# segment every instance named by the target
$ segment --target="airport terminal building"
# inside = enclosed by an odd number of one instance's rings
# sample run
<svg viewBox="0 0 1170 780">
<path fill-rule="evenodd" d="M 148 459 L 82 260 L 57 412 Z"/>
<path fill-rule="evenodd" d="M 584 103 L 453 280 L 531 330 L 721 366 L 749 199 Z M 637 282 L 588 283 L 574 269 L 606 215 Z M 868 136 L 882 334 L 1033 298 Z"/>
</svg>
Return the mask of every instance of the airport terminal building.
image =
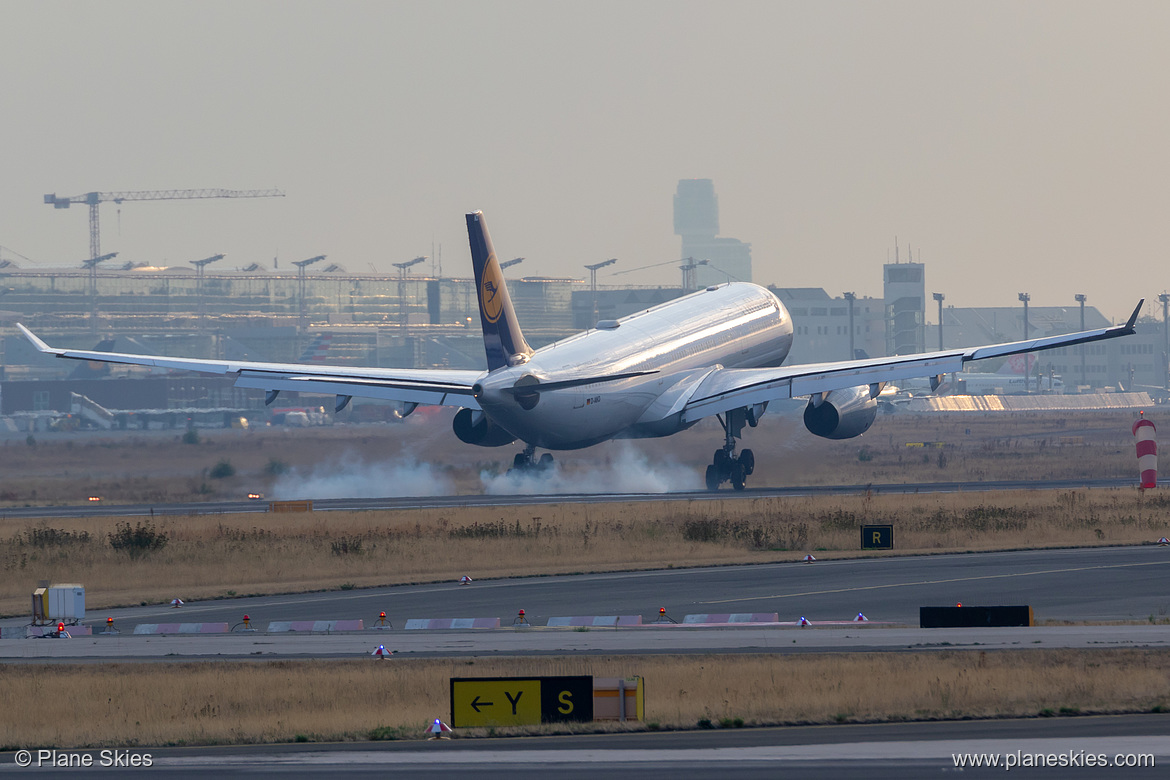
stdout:
<svg viewBox="0 0 1170 780">
<path fill-rule="evenodd" d="M 262 392 L 236 389 L 224 378 L 152 373 L 140 368 L 106 366 L 99 375 L 36 352 L 13 325 L 20 321 L 57 347 L 216 359 L 291 362 L 322 360 L 343 366 L 479 368 L 485 363 L 474 279 L 415 273 L 403 263 L 398 274 L 353 273 L 338 265 L 314 264 L 318 257 L 285 270 L 269 270 L 254 264 L 239 270 L 221 270 L 203 261 L 180 267 L 133 265 L 115 268 L 88 261 L 85 268 L 32 269 L 0 259 L 0 417 L 17 413 L 68 413 L 76 403 L 65 385 L 84 379 L 95 403 L 114 408 L 264 410 Z M 861 354 L 877 357 L 1018 340 L 1108 326 L 1110 322 L 1091 306 L 1031 306 L 1025 326 L 1023 306 L 943 307 L 940 293 L 927 294 L 926 265 L 895 260 L 882 266 L 880 297 L 810 288 L 771 288 L 792 315 L 795 338 L 788 364 L 847 360 Z M 719 204 L 711 179 L 680 179 L 673 201 L 674 231 L 680 238 L 680 261 L 658 264 L 671 283 L 658 286 L 594 286 L 580 278 L 508 277 L 509 294 L 529 344 L 537 348 L 591 327 L 599 320 L 620 318 L 709 285 L 753 280 L 750 243 L 719 235 Z M 1064 392 L 1167 388 L 1167 325 L 1146 314 L 1132 338 L 1040 353 L 1032 371 L 1063 378 Z M 146 384 L 120 387 L 109 384 L 148 380 Z"/>
</svg>

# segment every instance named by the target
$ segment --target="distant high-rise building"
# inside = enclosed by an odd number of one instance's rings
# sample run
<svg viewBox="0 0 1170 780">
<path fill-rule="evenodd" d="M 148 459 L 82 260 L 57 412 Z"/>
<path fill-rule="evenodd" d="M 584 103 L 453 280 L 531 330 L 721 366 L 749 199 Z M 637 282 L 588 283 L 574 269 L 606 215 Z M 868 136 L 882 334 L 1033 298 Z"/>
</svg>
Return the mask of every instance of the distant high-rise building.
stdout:
<svg viewBox="0 0 1170 780">
<path fill-rule="evenodd" d="M 905 355 L 925 352 L 925 282 L 924 263 L 886 263 L 883 268 L 884 296 L 886 307 L 886 338 L 888 355 Z"/>
<path fill-rule="evenodd" d="M 733 238 L 719 237 L 718 199 L 714 190 L 713 181 L 709 179 L 685 179 L 679 181 L 674 200 L 674 232 L 682 238 L 681 257 L 684 263 L 690 260 L 696 264 L 692 276 L 697 288 L 732 281 L 752 281 L 751 245 Z"/>
</svg>

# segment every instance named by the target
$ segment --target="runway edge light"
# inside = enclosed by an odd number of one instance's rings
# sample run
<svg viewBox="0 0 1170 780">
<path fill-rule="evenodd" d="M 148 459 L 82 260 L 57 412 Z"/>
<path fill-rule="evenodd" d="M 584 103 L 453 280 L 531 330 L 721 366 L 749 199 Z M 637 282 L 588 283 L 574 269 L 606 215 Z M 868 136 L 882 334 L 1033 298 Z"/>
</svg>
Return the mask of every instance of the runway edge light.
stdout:
<svg viewBox="0 0 1170 780">
<path fill-rule="evenodd" d="M 435 718 L 429 729 L 429 733 L 433 735 L 430 739 L 445 739 L 444 733 L 452 731 L 452 728 L 438 718 Z"/>
</svg>

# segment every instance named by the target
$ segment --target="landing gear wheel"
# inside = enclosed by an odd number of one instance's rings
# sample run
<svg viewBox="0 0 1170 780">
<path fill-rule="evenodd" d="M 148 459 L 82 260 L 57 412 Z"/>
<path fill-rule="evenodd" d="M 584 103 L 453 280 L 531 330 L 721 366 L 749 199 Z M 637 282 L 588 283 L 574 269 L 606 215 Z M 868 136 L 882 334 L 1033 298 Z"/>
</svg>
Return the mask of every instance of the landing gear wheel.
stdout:
<svg viewBox="0 0 1170 780">
<path fill-rule="evenodd" d="M 515 454 L 513 464 L 513 469 L 521 471 L 525 470 L 530 466 L 530 461 L 528 457 L 524 452 Z"/>
<path fill-rule="evenodd" d="M 718 468 L 713 464 L 707 466 L 705 478 L 706 482 L 706 486 L 709 491 L 718 491 L 721 481 Z"/>
<path fill-rule="evenodd" d="M 737 460 L 732 462 L 730 473 L 730 480 L 734 489 L 738 491 L 744 490 L 746 481 L 746 474 L 742 461 Z"/>
<path fill-rule="evenodd" d="M 720 480 L 728 478 L 731 459 L 729 454 L 725 449 L 715 450 L 713 461 L 713 465 L 717 470 Z"/>
<path fill-rule="evenodd" d="M 549 453 L 545 453 L 540 456 L 538 463 L 536 465 L 537 469 L 541 471 L 549 471 L 553 469 L 554 465 L 554 461 L 553 456 Z"/>
<path fill-rule="evenodd" d="M 750 449 L 744 449 L 741 453 L 738 460 L 743 466 L 745 476 L 750 476 L 754 472 L 755 460 L 753 451 Z"/>
</svg>

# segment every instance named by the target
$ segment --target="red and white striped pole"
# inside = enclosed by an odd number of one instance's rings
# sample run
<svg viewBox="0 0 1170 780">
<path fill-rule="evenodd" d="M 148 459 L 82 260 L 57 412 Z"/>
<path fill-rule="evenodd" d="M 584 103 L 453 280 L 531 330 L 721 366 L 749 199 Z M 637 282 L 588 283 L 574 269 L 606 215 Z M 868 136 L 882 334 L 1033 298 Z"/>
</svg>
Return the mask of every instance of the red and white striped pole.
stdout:
<svg viewBox="0 0 1170 780">
<path fill-rule="evenodd" d="M 1144 418 L 1144 412 L 1140 412 L 1141 417 L 1133 426 L 1133 434 L 1136 439 L 1136 449 L 1140 474 L 1140 488 L 1144 489 L 1157 487 L 1157 456 L 1156 429 L 1153 422 Z"/>
</svg>

